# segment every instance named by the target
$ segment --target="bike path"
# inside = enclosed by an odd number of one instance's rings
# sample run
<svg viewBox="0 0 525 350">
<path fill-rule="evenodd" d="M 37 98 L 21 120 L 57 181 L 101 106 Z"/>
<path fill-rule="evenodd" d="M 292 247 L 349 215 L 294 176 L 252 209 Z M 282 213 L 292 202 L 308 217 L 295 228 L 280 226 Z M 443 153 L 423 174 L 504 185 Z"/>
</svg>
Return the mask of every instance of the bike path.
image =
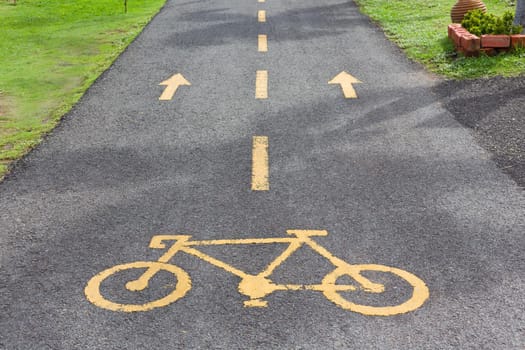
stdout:
<svg viewBox="0 0 525 350">
<path fill-rule="evenodd" d="M 11 349 L 209 349 L 303 349 L 522 349 L 525 343 L 523 308 L 525 207 L 524 195 L 440 104 L 430 90 L 438 81 L 407 60 L 351 2 L 341 1 L 208 1 L 170 1 L 139 37 L 89 91 L 53 134 L 21 163 L 0 187 L 0 312 L 0 348 Z M 130 313 L 110 311 L 91 304 L 84 294 L 85 285 L 99 272 L 116 265 L 137 261 L 157 261 L 164 251 L 148 248 L 154 234 L 190 234 L 195 241 L 275 238 L 287 237 L 288 229 L 327 230 L 328 236 L 312 237 L 315 242 L 348 264 L 381 264 L 412 273 L 427 284 L 430 297 L 416 310 L 392 316 L 372 316 L 343 309 L 316 290 L 276 291 L 265 297 L 267 307 L 245 308 L 247 297 L 239 294 L 239 278 L 192 255 L 178 253 L 169 261 L 189 274 L 192 288 L 174 303 L 145 312 Z M 281 284 L 318 285 L 334 268 L 333 261 L 304 246 L 276 268 L 270 279 Z M 277 244 L 203 247 L 205 253 L 249 273 L 257 274 L 287 247 Z M 365 275 L 385 283 L 385 293 L 344 292 L 349 300 L 381 306 L 399 304 L 410 297 L 412 288 L 401 280 L 374 273 Z M 101 293 L 130 304 L 157 299 L 177 286 L 168 276 L 159 276 L 145 292 L 131 293 L 118 284 L 103 286 Z M 251 191 L 253 135 L 269 137 L 269 191 Z M 354 85 L 358 99 L 345 99 L 340 86 L 326 83 L 345 70 L 363 83 Z M 165 87 L 157 85 L 179 72 L 192 84 L 179 87 L 171 101 L 158 101 Z M 256 71 L 268 71 L 268 99 L 255 99 Z M 258 36 L 267 34 L 268 52 L 257 52 Z M 258 10 L 266 10 L 266 22 L 258 22 Z M 340 284 L 357 284 L 349 278 Z"/>
</svg>

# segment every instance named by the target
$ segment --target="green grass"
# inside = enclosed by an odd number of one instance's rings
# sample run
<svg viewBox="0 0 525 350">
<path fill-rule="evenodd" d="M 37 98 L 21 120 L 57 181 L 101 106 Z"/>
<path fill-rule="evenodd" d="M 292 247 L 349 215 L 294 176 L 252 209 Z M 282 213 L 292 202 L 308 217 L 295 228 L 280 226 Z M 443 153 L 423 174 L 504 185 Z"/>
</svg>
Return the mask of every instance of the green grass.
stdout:
<svg viewBox="0 0 525 350">
<path fill-rule="evenodd" d="M 445 76 L 449 78 L 466 79 L 499 76 L 515 76 L 525 73 L 525 52 L 521 50 L 490 57 L 485 55 L 475 58 L 467 58 L 455 55 L 454 47 L 447 37 L 447 26 L 451 22 L 450 11 L 456 0 L 355 0 L 361 8 L 362 12 L 366 14 L 381 25 L 388 37 L 399 45 L 406 53 L 408 57 L 423 64 L 431 71 Z M 515 6 L 510 0 L 484 0 L 489 12 L 500 16 L 506 11 L 515 11 Z"/>
<path fill-rule="evenodd" d="M 124 0 L 18 0 L 16 6 L 9 1 L 0 0 L 0 179 L 7 172 L 10 162 L 19 158 L 40 142 L 44 134 L 50 131 L 67 111 L 73 106 L 92 83 L 116 58 L 159 10 L 166 0 L 128 0 L 128 13 L 124 13 Z"/>
</svg>

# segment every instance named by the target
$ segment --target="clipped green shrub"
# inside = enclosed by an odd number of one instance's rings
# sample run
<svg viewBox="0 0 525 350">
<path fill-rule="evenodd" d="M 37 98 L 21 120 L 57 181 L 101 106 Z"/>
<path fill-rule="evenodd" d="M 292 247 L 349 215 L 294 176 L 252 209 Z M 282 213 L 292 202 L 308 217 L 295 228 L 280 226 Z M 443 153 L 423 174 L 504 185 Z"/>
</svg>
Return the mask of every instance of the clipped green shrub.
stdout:
<svg viewBox="0 0 525 350">
<path fill-rule="evenodd" d="M 478 36 L 485 34 L 519 34 L 522 30 L 522 26 L 517 25 L 513 25 L 514 15 L 509 11 L 505 12 L 501 18 L 492 14 L 484 13 L 481 10 L 477 9 L 468 12 L 464 17 L 461 24 L 466 29 L 471 33 Z"/>
</svg>

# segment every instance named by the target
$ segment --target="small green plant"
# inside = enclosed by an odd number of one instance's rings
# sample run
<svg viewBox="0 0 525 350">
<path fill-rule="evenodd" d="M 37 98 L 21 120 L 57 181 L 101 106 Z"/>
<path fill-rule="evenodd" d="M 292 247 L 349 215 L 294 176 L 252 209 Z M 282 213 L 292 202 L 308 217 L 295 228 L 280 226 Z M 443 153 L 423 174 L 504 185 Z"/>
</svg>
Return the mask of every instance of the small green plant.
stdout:
<svg viewBox="0 0 525 350">
<path fill-rule="evenodd" d="M 525 46 L 519 45 L 514 47 L 513 52 L 516 56 L 521 58 L 525 58 Z"/>
<path fill-rule="evenodd" d="M 467 12 L 461 24 L 466 29 L 471 33 L 478 36 L 486 34 L 519 34 L 522 30 L 522 26 L 517 25 L 513 25 L 514 16 L 511 11 L 507 11 L 500 17 L 490 14 L 485 13 L 478 9 Z"/>
</svg>

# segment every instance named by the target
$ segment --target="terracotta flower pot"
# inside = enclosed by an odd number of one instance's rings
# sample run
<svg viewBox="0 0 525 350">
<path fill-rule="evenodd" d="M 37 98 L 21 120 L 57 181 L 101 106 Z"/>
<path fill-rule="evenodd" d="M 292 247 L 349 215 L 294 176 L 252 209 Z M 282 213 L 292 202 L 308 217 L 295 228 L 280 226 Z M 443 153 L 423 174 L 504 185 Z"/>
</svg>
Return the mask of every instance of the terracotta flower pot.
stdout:
<svg viewBox="0 0 525 350">
<path fill-rule="evenodd" d="M 461 23 L 464 16 L 468 11 L 476 9 L 480 9 L 484 12 L 488 11 L 485 5 L 481 0 L 458 0 L 456 4 L 453 7 L 451 11 L 451 18 L 453 23 Z"/>
</svg>

